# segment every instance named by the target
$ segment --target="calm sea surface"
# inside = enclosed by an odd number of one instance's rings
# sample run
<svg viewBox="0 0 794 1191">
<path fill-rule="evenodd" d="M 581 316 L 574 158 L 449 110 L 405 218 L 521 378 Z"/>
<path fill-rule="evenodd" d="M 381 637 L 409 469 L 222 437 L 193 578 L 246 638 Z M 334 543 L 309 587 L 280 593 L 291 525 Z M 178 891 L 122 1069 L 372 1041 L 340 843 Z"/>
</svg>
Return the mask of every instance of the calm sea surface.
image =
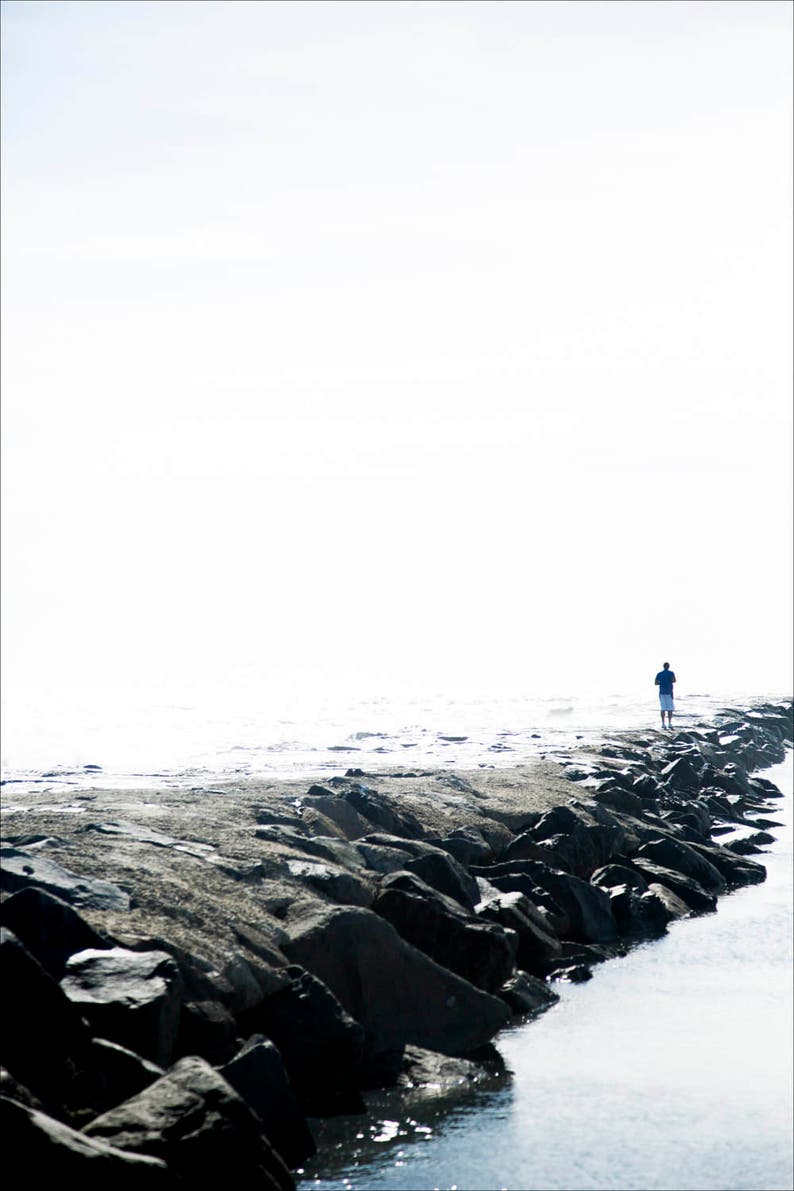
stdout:
<svg viewBox="0 0 794 1191">
<path fill-rule="evenodd" d="M 772 817 L 786 820 L 776 842 L 762 858 L 768 872 L 767 882 L 720 898 L 716 914 L 674 923 L 668 935 L 594 969 L 594 979 L 583 985 L 557 984 L 562 1001 L 534 1022 L 501 1033 L 496 1042 L 512 1076 L 505 1087 L 473 1097 L 464 1106 L 447 1112 L 413 1113 L 402 1120 L 350 1121 L 350 1132 L 308 1166 L 299 1191 L 396 1191 L 508 1189 L 512 1191 L 615 1189 L 622 1191 L 740 1191 L 790 1191 L 794 1181 L 792 1161 L 792 755 L 785 764 L 763 771 L 787 795 Z"/>
<path fill-rule="evenodd" d="M 314 777 L 351 768 L 418 767 L 473 769 L 482 766 L 510 767 L 538 756 L 553 756 L 622 729 L 642 730 L 659 727 L 658 702 L 651 682 L 643 689 L 611 695 L 535 697 L 506 692 L 343 695 L 339 692 L 215 686 L 145 690 L 113 689 L 7 690 L 3 705 L 2 762 L 7 794 L 20 782 L 57 789 L 94 784 L 141 787 L 244 779 L 248 777 Z M 684 727 L 725 707 L 747 705 L 746 695 L 684 694 L 677 699 L 677 725 Z"/>
</svg>

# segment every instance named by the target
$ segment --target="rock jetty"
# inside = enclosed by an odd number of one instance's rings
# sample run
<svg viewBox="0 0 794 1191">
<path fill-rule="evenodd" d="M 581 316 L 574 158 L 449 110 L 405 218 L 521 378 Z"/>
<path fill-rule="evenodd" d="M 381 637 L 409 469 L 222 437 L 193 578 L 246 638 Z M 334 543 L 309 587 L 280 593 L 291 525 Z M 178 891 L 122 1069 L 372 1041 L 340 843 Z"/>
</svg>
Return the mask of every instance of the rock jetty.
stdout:
<svg viewBox="0 0 794 1191">
<path fill-rule="evenodd" d="M 367 1094 L 391 1087 L 396 1095 L 428 1095 L 473 1086 L 494 1071 L 493 1037 L 511 1020 L 541 1012 L 556 1000 L 555 981 L 588 979 L 593 965 L 663 932 L 673 919 L 713 911 L 722 892 L 766 878 L 756 855 L 774 838 L 777 789 L 757 772 L 784 759 L 792 738 L 792 704 L 787 702 L 724 710 L 714 721 L 668 732 L 618 734 L 594 748 L 506 770 L 341 772 L 320 784 L 255 781 L 196 789 L 79 791 L 65 802 L 45 789 L 5 799 L 0 916 L 6 992 L 0 1054 L 6 1159 L 30 1179 L 76 1177 L 82 1188 L 181 1187 L 234 1173 L 254 1186 L 285 1191 L 315 1148 L 312 1120 L 367 1110 Z"/>
</svg>

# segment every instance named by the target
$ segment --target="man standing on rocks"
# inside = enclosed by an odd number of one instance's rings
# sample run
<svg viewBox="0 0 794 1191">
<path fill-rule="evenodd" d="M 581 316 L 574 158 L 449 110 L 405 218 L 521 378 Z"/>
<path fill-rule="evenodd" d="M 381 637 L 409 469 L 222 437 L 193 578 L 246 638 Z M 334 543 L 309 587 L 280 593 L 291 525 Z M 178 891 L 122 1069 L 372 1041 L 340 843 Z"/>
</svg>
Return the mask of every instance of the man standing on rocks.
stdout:
<svg viewBox="0 0 794 1191">
<path fill-rule="evenodd" d="M 656 675 L 655 683 L 659 688 L 659 692 L 661 715 L 661 727 L 665 729 L 665 713 L 668 717 L 668 727 L 672 729 L 672 717 L 674 708 L 673 687 L 676 681 L 675 673 L 670 668 L 669 662 L 664 662 L 662 670 Z"/>
</svg>

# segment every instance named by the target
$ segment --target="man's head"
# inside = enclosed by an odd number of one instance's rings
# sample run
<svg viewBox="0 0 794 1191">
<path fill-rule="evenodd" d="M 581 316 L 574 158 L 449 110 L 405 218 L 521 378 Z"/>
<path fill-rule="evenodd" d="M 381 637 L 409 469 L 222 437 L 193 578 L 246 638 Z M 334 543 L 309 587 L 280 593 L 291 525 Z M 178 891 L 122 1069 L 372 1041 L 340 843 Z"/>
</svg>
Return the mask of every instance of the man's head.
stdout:
<svg viewBox="0 0 794 1191">
<path fill-rule="evenodd" d="M 663 668 L 666 670 L 669 669 L 670 665 L 669 662 L 664 662 L 663 664 Z"/>
</svg>

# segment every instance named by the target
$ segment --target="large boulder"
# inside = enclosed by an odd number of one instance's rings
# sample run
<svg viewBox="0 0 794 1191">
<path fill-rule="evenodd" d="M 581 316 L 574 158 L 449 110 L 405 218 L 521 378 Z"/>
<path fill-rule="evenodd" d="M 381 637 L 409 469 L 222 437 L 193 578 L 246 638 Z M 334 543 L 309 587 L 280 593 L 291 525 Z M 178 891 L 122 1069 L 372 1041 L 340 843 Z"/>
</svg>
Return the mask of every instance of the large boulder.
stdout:
<svg viewBox="0 0 794 1191">
<path fill-rule="evenodd" d="M 178 967 L 170 955 L 163 951 L 137 952 L 118 947 L 107 950 L 87 949 L 70 957 L 61 986 L 67 997 L 90 1022 L 96 1033 L 120 1044 L 162 1066 L 167 1066 L 173 1054 L 179 1025 L 183 986 Z"/>
<path fill-rule="evenodd" d="M 102 910 L 125 911 L 129 909 L 130 901 L 129 895 L 110 881 L 84 877 L 31 850 L 3 847 L 0 851 L 0 888 L 4 891 L 13 893 L 30 886 L 43 890 L 73 906 Z"/>
<path fill-rule="evenodd" d="M 284 1163 L 263 1134 L 261 1123 L 223 1077 L 202 1059 L 186 1058 L 179 1061 L 160 1079 L 136 1096 L 97 1118 L 84 1128 L 85 1135 L 128 1152 L 159 1158 L 186 1184 L 201 1187 L 217 1180 L 228 1181 L 233 1171 L 234 1182 L 249 1183 L 270 1191 L 292 1191 L 294 1183 Z"/>
<path fill-rule="evenodd" d="M 766 878 L 766 869 L 762 864 L 737 855 L 730 848 L 717 845 L 703 845 L 692 842 L 689 847 L 703 857 L 716 869 L 720 872 L 729 888 L 735 888 L 750 884 L 762 883 Z"/>
<path fill-rule="evenodd" d="M 62 976 L 69 956 L 85 948 L 110 948 L 113 943 L 93 929 L 72 906 L 40 887 L 28 886 L 7 898 L 0 908 L 0 922 L 16 936 L 52 977 L 59 981 Z"/>
<path fill-rule="evenodd" d="M 640 847 L 637 856 L 690 876 L 706 890 L 717 893 L 723 892 L 727 883 L 715 866 L 701 854 L 686 843 L 668 837 L 646 842 Z"/>
<path fill-rule="evenodd" d="M 501 926 L 482 922 L 472 913 L 467 913 L 458 902 L 438 892 L 411 872 L 393 874 L 384 878 L 372 908 L 394 926 L 405 940 L 425 953 L 442 966 L 456 973 L 486 992 L 495 993 L 510 978 L 515 964 L 517 938 Z"/>
<path fill-rule="evenodd" d="M 518 891 L 499 892 L 495 890 L 483 898 L 476 911 L 479 917 L 514 933 L 517 939 L 516 961 L 522 969 L 537 976 L 544 976 L 560 953 L 560 942 L 540 913 L 525 894 Z"/>
<path fill-rule="evenodd" d="M 3 1137 L 3 1156 L 6 1169 L 14 1180 L 37 1188 L 69 1186 L 86 1191 L 106 1191 L 110 1186 L 116 1191 L 139 1191 L 142 1186 L 169 1191 L 178 1185 L 162 1159 L 127 1152 L 101 1141 L 90 1138 L 66 1124 L 15 1100 L 2 1096 L 0 1100 L 0 1121 Z"/>
<path fill-rule="evenodd" d="M 302 800 L 304 809 L 302 818 L 307 822 L 307 811 L 322 815 L 333 823 L 347 840 L 355 840 L 376 830 L 376 825 L 359 813 L 351 803 L 330 790 L 314 785 Z"/>
<path fill-rule="evenodd" d="M 545 981 L 519 969 L 500 991 L 501 995 L 516 1016 L 538 1015 L 559 1001 L 559 996 Z"/>
<path fill-rule="evenodd" d="M 364 1054 L 365 1032 L 361 1024 L 352 1018 L 328 986 L 315 975 L 298 965 L 289 965 L 286 970 L 287 984 L 240 1018 L 240 1028 L 245 1034 L 264 1034 L 277 1047 L 303 1111 L 312 1116 L 325 1116 L 363 1111 L 364 1106 L 358 1091 L 358 1073 Z"/>
<path fill-rule="evenodd" d="M 18 1082 L 30 1090 L 46 1111 L 64 1115 L 80 1107 L 85 1097 L 80 1078 L 84 1057 L 91 1039 L 91 1034 L 79 1011 L 67 997 L 60 986 L 6 928 L 0 928 L 0 956 L 4 977 L 4 1027 L 0 1034 L 0 1061 Z"/>
<path fill-rule="evenodd" d="M 394 1050 L 410 1042 L 446 1054 L 464 1054 L 488 1041 L 505 1023 L 509 1016 L 505 1004 L 440 966 L 403 940 L 391 924 L 370 911 L 354 907 L 313 906 L 303 906 L 301 912 L 285 924 L 290 940 L 282 946 L 289 958 L 313 972 L 329 987 L 348 1012 L 365 1027 L 370 1052 Z"/>
<path fill-rule="evenodd" d="M 398 810 L 394 807 L 388 798 L 372 788 L 357 782 L 343 784 L 339 791 L 339 797 L 347 802 L 365 819 L 373 823 L 381 831 L 408 839 L 421 839 L 426 833 L 420 822 L 410 811 Z"/>
<path fill-rule="evenodd" d="M 570 874 L 557 871 L 541 863 L 536 863 L 532 875 L 535 882 L 550 893 L 552 897 L 561 907 L 570 922 L 570 940 L 583 943 L 607 943 L 617 939 L 619 932 L 611 910 L 609 896 L 602 890 Z"/>
<path fill-rule="evenodd" d="M 707 891 L 695 880 L 678 871 L 653 862 L 644 857 L 638 857 L 631 860 L 631 865 L 645 877 L 650 885 L 663 885 L 687 905 L 692 912 L 697 913 L 710 912 L 716 910 L 716 897 Z"/>
<path fill-rule="evenodd" d="M 261 1120 L 266 1136 L 288 1167 L 295 1168 L 316 1152 L 316 1144 L 299 1106 L 278 1050 L 270 1041 L 260 1035 L 253 1035 L 233 1058 L 220 1069 L 221 1074 Z"/>
<path fill-rule="evenodd" d="M 424 841 L 405 840 L 392 835 L 373 834 L 357 842 L 357 847 L 365 856 L 369 855 L 367 849 L 373 847 L 389 849 L 392 853 L 401 851 L 404 855 L 400 868 L 418 875 L 423 881 L 468 909 L 473 910 L 478 900 L 478 892 L 475 878 L 449 853 Z"/>
</svg>

